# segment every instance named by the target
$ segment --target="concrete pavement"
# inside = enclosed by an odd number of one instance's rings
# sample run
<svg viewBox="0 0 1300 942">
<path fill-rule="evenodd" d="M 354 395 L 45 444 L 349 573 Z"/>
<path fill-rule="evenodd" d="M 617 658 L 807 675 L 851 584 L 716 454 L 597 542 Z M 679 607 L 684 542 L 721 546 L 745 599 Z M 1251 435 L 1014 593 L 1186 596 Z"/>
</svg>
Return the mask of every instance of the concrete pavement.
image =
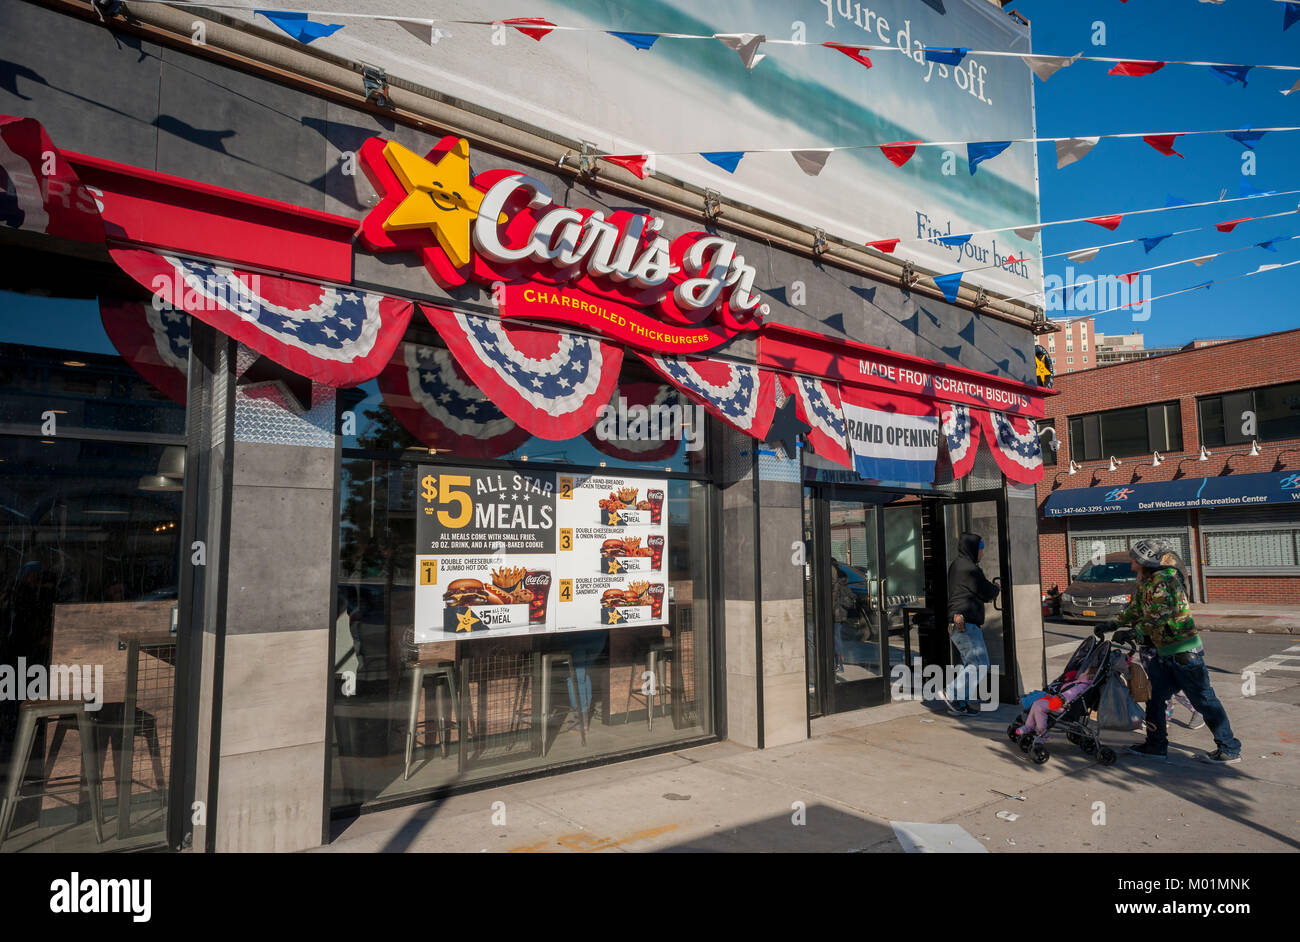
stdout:
<svg viewBox="0 0 1300 942">
<path fill-rule="evenodd" d="M 817 739 L 758 752 L 726 742 L 460 795 L 444 801 L 361 816 L 345 826 L 324 852 L 375 851 L 535 852 L 758 851 L 898 852 L 903 849 L 893 823 L 910 822 L 943 826 L 922 840 L 932 850 L 957 850 L 977 844 L 991 851 L 1294 851 L 1300 848 L 1300 704 L 1300 647 L 1287 638 L 1266 635 L 1239 639 L 1240 647 L 1212 676 L 1244 748 L 1243 764 L 1214 768 L 1193 758 L 1213 746 L 1209 733 L 1172 724 L 1170 761 L 1156 764 L 1123 754 L 1115 767 L 1103 768 L 1056 736 L 1048 764 L 1035 766 L 1008 742 L 1004 729 L 1016 710 L 1008 706 L 972 719 L 955 718 L 909 701 L 869 711 Z M 1258 672 L 1253 696 L 1242 695 L 1240 665 L 1252 660 Z M 1117 748 L 1138 739 L 1131 734 L 1109 733 Z M 1059 673 L 1067 651 L 1049 660 L 1049 673 Z"/>
</svg>

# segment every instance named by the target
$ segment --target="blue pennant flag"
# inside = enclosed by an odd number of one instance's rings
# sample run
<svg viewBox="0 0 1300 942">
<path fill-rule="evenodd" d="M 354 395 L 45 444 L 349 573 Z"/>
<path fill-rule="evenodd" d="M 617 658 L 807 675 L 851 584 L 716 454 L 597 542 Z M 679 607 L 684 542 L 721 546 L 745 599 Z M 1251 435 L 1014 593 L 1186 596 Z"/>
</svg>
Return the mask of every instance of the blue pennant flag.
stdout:
<svg viewBox="0 0 1300 942">
<path fill-rule="evenodd" d="M 700 154 L 703 158 L 730 173 L 734 173 L 738 164 L 745 152 L 741 151 L 731 152 L 704 152 Z"/>
<path fill-rule="evenodd" d="M 933 279 L 942 292 L 947 301 L 951 303 L 955 303 L 957 299 L 963 272 L 956 272 L 950 274 L 934 276 Z"/>
<path fill-rule="evenodd" d="M 1239 195 L 1243 197 L 1254 196 L 1274 195 L 1277 191 L 1264 191 L 1254 188 L 1247 180 L 1245 176 L 1242 176 L 1239 186 Z"/>
<path fill-rule="evenodd" d="M 1283 31 L 1287 30 L 1296 22 L 1300 19 L 1300 5 L 1289 3 L 1282 3 L 1283 9 Z"/>
<path fill-rule="evenodd" d="M 1263 131 L 1256 131 L 1249 129 L 1226 132 L 1226 136 L 1236 141 L 1250 150 L 1254 150 L 1254 147 L 1267 132 Z"/>
<path fill-rule="evenodd" d="M 1193 286 L 1190 290 L 1208 289 L 1215 283 L 1212 281 L 1206 281 L 1206 282 Z"/>
<path fill-rule="evenodd" d="M 1271 252 L 1277 251 L 1274 247 L 1274 243 L 1293 239 L 1296 236 L 1280 236 L 1274 237 L 1267 240 L 1257 243 L 1256 246 Z"/>
<path fill-rule="evenodd" d="M 969 173 L 974 176 L 977 165 L 1000 154 L 1010 145 L 1010 141 L 995 141 L 989 142 L 967 143 Z"/>
<path fill-rule="evenodd" d="M 1247 84 L 1246 75 L 1253 67 L 1249 65 L 1225 65 L 1221 66 L 1211 66 L 1211 71 L 1226 84 L 1231 84 L 1235 82 L 1240 82 L 1244 88 Z"/>
<path fill-rule="evenodd" d="M 964 47 L 927 47 L 924 51 L 925 58 L 930 61 L 953 66 L 959 65 L 969 50 Z"/>
<path fill-rule="evenodd" d="M 317 39 L 330 35 L 343 27 L 343 24 L 333 24 L 319 23 L 309 20 L 306 13 L 278 11 L 255 10 L 255 13 L 264 16 L 280 29 L 300 43 L 308 44 Z"/>
<path fill-rule="evenodd" d="M 1170 207 L 1190 205 L 1190 201 L 1171 195 L 1167 195 L 1165 203 L 1166 208 Z"/>
<path fill-rule="evenodd" d="M 939 244 L 949 247 L 963 247 L 973 237 L 970 233 L 952 236 L 942 236 L 937 240 Z"/>
<path fill-rule="evenodd" d="M 1141 239 L 1146 253 L 1149 253 L 1164 240 L 1170 237 L 1171 234 L 1156 235 L 1158 236 L 1145 237 Z"/>
<path fill-rule="evenodd" d="M 608 31 L 610 35 L 618 38 L 640 50 L 646 50 L 650 49 L 659 37 L 654 34 L 635 33 L 631 32 Z"/>
</svg>

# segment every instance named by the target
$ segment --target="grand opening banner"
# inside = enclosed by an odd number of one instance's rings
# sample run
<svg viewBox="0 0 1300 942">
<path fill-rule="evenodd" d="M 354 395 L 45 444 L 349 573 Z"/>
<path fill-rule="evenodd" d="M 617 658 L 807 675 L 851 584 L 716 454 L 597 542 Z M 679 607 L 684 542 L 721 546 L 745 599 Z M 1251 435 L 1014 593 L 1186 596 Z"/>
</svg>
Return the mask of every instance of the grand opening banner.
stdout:
<svg viewBox="0 0 1300 942">
<path fill-rule="evenodd" d="M 610 474 L 532 473 L 420 465 L 416 487 L 416 542 L 415 641 L 419 644 L 448 640 L 667 623 L 667 481 Z"/>
</svg>

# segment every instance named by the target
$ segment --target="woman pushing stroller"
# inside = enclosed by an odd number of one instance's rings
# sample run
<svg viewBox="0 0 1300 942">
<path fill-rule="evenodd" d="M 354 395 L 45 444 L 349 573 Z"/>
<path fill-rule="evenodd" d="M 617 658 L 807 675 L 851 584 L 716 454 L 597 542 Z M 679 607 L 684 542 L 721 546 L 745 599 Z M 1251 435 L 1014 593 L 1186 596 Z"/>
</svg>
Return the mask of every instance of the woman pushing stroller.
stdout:
<svg viewBox="0 0 1300 942">
<path fill-rule="evenodd" d="M 1110 628 L 1119 627 L 1112 639 L 1118 643 L 1135 640 L 1156 650 L 1147 662 L 1152 692 L 1146 707 L 1146 742 L 1128 747 L 1131 753 L 1148 758 L 1165 759 L 1168 747 L 1166 706 L 1171 696 L 1181 689 L 1209 726 L 1217 747 L 1215 751 L 1198 757 L 1207 762 L 1229 764 L 1240 762 L 1241 744 L 1233 735 L 1227 714 L 1212 688 L 1204 659 L 1204 650 L 1190 610 L 1190 605 L 1176 567 L 1177 557 L 1169 540 L 1143 539 L 1130 548 L 1131 565 L 1138 576 L 1138 586 L 1128 607 L 1109 625 L 1099 625 L 1095 633 L 1101 638 Z"/>
</svg>

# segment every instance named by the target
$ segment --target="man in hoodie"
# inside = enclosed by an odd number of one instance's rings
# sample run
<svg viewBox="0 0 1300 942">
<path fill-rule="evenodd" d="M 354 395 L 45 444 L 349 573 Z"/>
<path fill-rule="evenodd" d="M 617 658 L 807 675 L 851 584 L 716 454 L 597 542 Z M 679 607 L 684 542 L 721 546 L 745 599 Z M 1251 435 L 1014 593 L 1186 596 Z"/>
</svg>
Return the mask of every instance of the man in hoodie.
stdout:
<svg viewBox="0 0 1300 942">
<path fill-rule="evenodd" d="M 979 564 L 984 548 L 984 541 L 978 534 L 963 532 L 958 539 L 958 555 L 948 569 L 948 586 L 950 637 L 962 658 L 965 676 L 957 679 L 942 693 L 950 713 L 958 715 L 977 715 L 978 710 L 971 707 L 962 693 L 972 694 L 976 691 L 979 671 L 989 669 L 989 657 L 982 633 L 985 616 L 985 604 L 999 597 L 1000 587 L 986 578 Z"/>
</svg>

